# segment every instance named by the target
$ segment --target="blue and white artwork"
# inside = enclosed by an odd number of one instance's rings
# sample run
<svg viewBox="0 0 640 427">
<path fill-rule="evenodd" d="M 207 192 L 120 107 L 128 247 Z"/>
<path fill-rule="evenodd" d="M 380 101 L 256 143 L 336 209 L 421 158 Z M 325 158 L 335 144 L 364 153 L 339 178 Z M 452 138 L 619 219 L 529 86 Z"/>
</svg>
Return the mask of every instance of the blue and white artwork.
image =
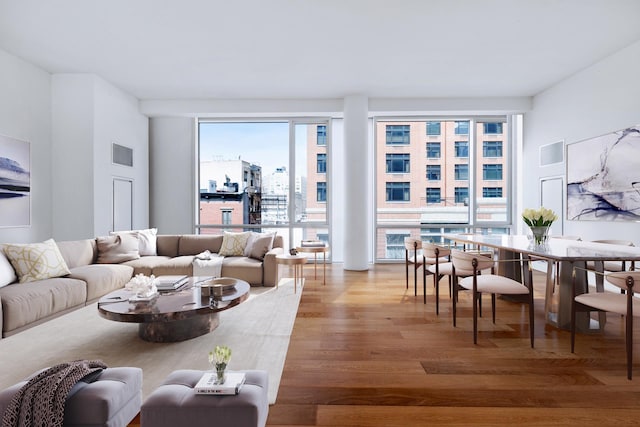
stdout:
<svg viewBox="0 0 640 427">
<path fill-rule="evenodd" d="M 567 146 L 567 220 L 634 221 L 640 221 L 640 126 L 635 126 L 572 144 Z"/>
<path fill-rule="evenodd" d="M 30 143 L 0 135 L 0 227 L 9 227 L 30 226 L 30 221 L 31 190 L 30 169 Z"/>
</svg>

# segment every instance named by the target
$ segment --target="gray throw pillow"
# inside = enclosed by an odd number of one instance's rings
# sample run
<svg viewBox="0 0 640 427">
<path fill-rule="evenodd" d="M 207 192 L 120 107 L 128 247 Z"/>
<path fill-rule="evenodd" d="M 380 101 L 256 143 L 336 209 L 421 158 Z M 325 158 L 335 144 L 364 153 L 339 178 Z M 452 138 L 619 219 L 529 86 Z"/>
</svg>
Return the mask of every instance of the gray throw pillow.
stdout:
<svg viewBox="0 0 640 427">
<path fill-rule="evenodd" d="M 137 237 L 131 234 L 122 233 L 117 235 L 96 237 L 98 253 L 97 263 L 101 263 L 116 264 L 140 258 L 139 251 L 138 241 Z"/>
</svg>

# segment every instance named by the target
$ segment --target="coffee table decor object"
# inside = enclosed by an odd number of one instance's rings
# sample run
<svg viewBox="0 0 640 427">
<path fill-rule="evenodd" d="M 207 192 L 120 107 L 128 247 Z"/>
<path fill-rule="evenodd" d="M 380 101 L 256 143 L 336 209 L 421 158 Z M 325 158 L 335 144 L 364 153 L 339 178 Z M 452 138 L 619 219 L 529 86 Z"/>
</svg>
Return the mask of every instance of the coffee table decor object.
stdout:
<svg viewBox="0 0 640 427">
<path fill-rule="evenodd" d="M 215 385 L 225 384 L 225 374 L 226 368 L 230 360 L 232 352 L 230 348 L 226 346 L 216 346 L 214 350 L 209 352 L 209 363 L 213 366 L 215 370 L 216 376 Z"/>
<path fill-rule="evenodd" d="M 146 276 L 142 274 L 137 274 L 125 285 L 125 289 L 135 294 L 128 299 L 133 302 L 139 302 L 150 301 L 158 296 L 158 290 L 156 286 L 156 279 L 154 275 Z"/>
</svg>

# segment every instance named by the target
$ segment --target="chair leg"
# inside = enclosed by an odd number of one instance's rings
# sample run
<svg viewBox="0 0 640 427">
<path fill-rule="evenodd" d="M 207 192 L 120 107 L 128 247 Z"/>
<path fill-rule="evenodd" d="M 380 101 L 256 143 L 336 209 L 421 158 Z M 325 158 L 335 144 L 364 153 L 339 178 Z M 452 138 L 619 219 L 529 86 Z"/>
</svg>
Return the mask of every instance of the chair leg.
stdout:
<svg viewBox="0 0 640 427">
<path fill-rule="evenodd" d="M 575 299 L 572 299 L 571 310 L 571 328 L 570 326 L 571 334 L 571 353 L 574 353 L 575 345 L 576 320 L 576 304 Z"/>
<path fill-rule="evenodd" d="M 633 354 L 633 317 L 626 314 L 626 342 L 627 364 L 627 376 L 630 381 L 632 378 Z"/>
<path fill-rule="evenodd" d="M 496 314 L 495 305 L 496 307 L 496 296 L 493 292 L 491 295 L 492 311 L 492 320 L 493 324 L 495 324 Z"/>
<path fill-rule="evenodd" d="M 426 270 L 424 263 L 423 266 L 423 303 L 426 304 L 426 282 L 427 268 Z"/>
<path fill-rule="evenodd" d="M 474 344 L 477 344 L 477 329 L 478 307 L 478 296 L 482 294 L 480 294 L 474 291 L 473 298 L 473 326 L 474 340 Z"/>
<path fill-rule="evenodd" d="M 432 275 L 434 276 L 434 283 L 436 299 L 436 314 L 439 315 L 439 281 L 440 277 L 436 271 L 436 274 Z"/>
<path fill-rule="evenodd" d="M 406 289 L 408 289 L 408 284 L 409 266 L 408 251 L 409 250 L 405 249 L 405 273 L 406 285 Z"/>
<path fill-rule="evenodd" d="M 457 316 L 456 309 L 456 303 L 458 299 L 458 292 L 457 285 L 454 284 L 453 291 L 453 296 L 452 300 L 453 304 L 453 326 L 456 327 L 456 314 Z M 449 276 L 450 280 L 450 283 L 454 281 L 455 280 L 452 280 L 451 276 Z"/>
<path fill-rule="evenodd" d="M 535 315 L 534 308 L 534 303 L 533 292 L 529 292 L 529 313 L 530 335 L 530 342 L 531 348 L 534 348 L 534 319 Z"/>
</svg>

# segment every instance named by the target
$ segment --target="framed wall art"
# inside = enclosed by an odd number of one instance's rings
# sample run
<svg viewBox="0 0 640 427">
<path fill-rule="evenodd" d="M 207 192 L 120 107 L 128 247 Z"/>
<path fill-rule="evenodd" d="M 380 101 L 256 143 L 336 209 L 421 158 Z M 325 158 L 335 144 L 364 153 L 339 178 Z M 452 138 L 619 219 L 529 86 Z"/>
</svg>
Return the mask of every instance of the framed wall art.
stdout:
<svg viewBox="0 0 640 427">
<path fill-rule="evenodd" d="M 574 143 L 567 146 L 566 166 L 567 174 L 567 220 L 627 221 L 640 221 L 640 125 Z"/>
<path fill-rule="evenodd" d="M 30 146 L 29 142 L 0 135 L 0 227 L 13 227 L 30 226 L 31 211 Z"/>
</svg>

